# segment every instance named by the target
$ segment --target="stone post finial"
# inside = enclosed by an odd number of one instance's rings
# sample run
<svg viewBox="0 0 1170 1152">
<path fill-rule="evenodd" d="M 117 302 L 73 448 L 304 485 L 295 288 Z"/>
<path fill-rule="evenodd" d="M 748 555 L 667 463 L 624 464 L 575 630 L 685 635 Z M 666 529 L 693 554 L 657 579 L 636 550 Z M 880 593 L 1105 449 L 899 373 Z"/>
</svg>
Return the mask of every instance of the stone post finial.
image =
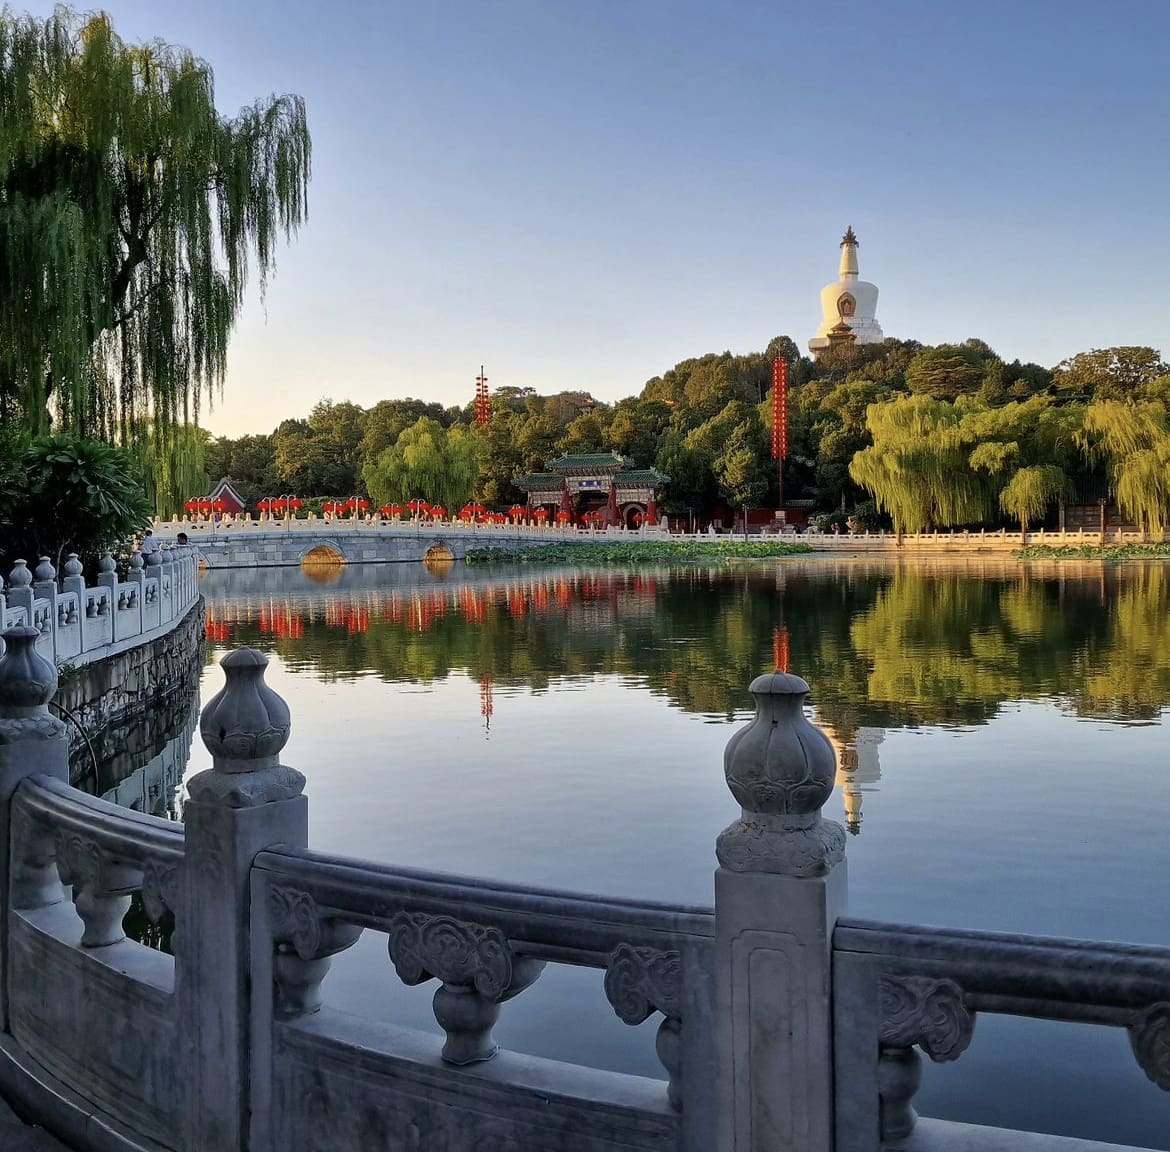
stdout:
<svg viewBox="0 0 1170 1152">
<path fill-rule="evenodd" d="M 98 568 L 99 572 L 104 573 L 112 573 L 116 571 L 116 563 L 111 553 L 105 551 L 99 559 Z"/>
<path fill-rule="evenodd" d="M 4 653 L 0 660 L 0 713 L 12 717 L 34 714 L 45 707 L 56 693 L 58 685 L 57 669 L 39 654 L 35 646 L 41 635 L 38 628 L 27 626 L 16 626 L 3 633 Z M 61 722 L 53 720 L 54 728 Z"/>
<path fill-rule="evenodd" d="M 28 569 L 26 560 L 22 559 L 17 559 L 11 572 L 8 579 L 9 587 L 14 589 L 27 587 L 31 585 L 33 577 Z"/>
<path fill-rule="evenodd" d="M 44 583 L 56 580 L 57 572 L 51 561 L 50 556 L 43 556 L 39 558 L 38 563 L 34 571 L 34 577 L 37 582 Z"/>
<path fill-rule="evenodd" d="M 213 759 L 213 769 L 199 774 L 189 782 L 190 795 L 212 802 L 224 803 L 234 807 L 248 807 L 300 795 L 306 781 L 300 773 L 279 763 L 279 755 L 288 740 L 292 721 L 285 701 L 263 681 L 268 658 L 255 649 L 243 648 L 231 652 L 221 660 L 227 682 L 222 690 L 207 703 L 200 720 L 200 734 Z"/>
<path fill-rule="evenodd" d="M 732 737 L 725 751 L 724 768 L 727 784 L 742 809 L 742 817 L 718 837 L 717 855 L 721 864 L 732 871 L 776 873 L 804 877 L 824 874 L 844 856 L 845 832 L 841 825 L 821 819 L 820 810 L 832 792 L 837 759 L 828 738 L 804 716 L 803 705 L 811 689 L 799 676 L 777 672 L 757 677 L 749 687 L 756 700 L 756 718 Z"/>
<path fill-rule="evenodd" d="M 68 553 L 63 571 L 66 577 L 82 576 L 84 570 L 83 565 L 77 553 Z"/>
<path fill-rule="evenodd" d="M 135 549 L 130 556 L 128 566 L 131 571 L 139 571 L 143 569 L 144 565 L 144 559 L 141 551 Z"/>
</svg>

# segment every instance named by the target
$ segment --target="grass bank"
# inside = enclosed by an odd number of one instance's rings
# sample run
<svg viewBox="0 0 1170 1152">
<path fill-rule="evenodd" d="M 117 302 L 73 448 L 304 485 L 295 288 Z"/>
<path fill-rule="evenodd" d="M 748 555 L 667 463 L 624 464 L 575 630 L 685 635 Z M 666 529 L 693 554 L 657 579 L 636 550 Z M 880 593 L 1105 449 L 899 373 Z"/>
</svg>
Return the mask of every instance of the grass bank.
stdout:
<svg viewBox="0 0 1170 1152">
<path fill-rule="evenodd" d="M 1015 551 L 1013 555 L 1022 559 L 1090 559 L 1113 560 L 1144 559 L 1170 559 L 1170 543 L 1152 543 L 1146 544 L 1060 546 L 1033 545 Z"/>
<path fill-rule="evenodd" d="M 763 559 L 811 553 L 812 549 L 807 544 L 793 543 L 715 539 L 710 541 L 685 541 L 651 540 L 636 543 L 624 542 L 569 542 L 528 549 L 478 549 L 467 552 L 466 562 L 471 565 L 530 563 L 551 564 L 592 564 L 601 563 L 628 564 L 674 562 L 695 562 L 730 559 Z"/>
</svg>

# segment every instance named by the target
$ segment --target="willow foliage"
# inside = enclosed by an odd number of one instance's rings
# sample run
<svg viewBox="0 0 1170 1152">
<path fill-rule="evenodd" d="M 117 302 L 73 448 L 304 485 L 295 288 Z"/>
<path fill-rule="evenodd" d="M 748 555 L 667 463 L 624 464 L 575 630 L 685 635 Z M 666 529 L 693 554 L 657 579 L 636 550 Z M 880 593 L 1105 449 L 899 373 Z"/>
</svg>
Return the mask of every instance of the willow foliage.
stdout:
<svg viewBox="0 0 1170 1152">
<path fill-rule="evenodd" d="M 953 404 L 926 396 L 909 396 L 868 406 L 866 422 L 875 442 L 855 455 L 848 469 L 853 480 L 871 492 L 880 509 L 891 515 L 896 532 L 920 532 L 931 528 L 978 522 L 987 516 L 994 492 L 986 477 L 972 467 L 969 459 L 973 446 L 971 426 L 964 426 L 964 416 L 968 409 L 963 400 Z"/>
<path fill-rule="evenodd" d="M 116 35 L 107 15 L 82 16 L 62 7 L 44 21 L 4 8 L 0 17 L 0 419 L 16 417 L 30 433 L 59 429 L 131 443 L 150 425 L 158 435 L 197 419 L 201 403 L 222 387 L 228 342 L 251 271 L 263 287 L 274 266 L 274 250 L 306 220 L 311 148 L 303 100 L 290 94 L 259 101 L 228 119 L 216 112 L 212 69 L 185 49 L 159 42 L 128 46 Z"/>
<path fill-rule="evenodd" d="M 479 460 L 477 444 L 469 430 L 458 424 L 447 430 L 434 420 L 424 416 L 404 431 L 393 446 L 386 449 L 377 461 L 363 468 L 363 479 L 375 505 L 396 502 L 402 504 L 420 497 L 431 504 L 441 504 L 451 514 L 472 497 L 479 477 Z"/>
<path fill-rule="evenodd" d="M 1119 510 L 1136 523 L 1159 535 L 1164 532 L 1170 517 L 1170 422 L 1165 407 L 1159 402 L 1130 403 L 1106 399 L 1089 405 L 1085 411 L 1081 442 L 1091 457 L 1101 457 L 1106 461 Z"/>
</svg>

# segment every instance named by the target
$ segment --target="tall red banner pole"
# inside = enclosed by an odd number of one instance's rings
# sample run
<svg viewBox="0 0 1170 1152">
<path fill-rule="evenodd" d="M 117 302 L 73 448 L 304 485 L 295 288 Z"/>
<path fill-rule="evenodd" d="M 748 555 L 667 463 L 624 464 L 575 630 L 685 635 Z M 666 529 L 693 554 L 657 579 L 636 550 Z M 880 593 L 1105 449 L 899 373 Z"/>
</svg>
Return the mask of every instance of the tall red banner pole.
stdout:
<svg viewBox="0 0 1170 1152">
<path fill-rule="evenodd" d="M 777 355 L 772 364 L 772 456 L 777 461 L 778 477 L 778 500 L 780 517 L 783 518 L 784 499 L 783 494 L 783 465 L 788 452 L 788 381 L 787 362 Z"/>
</svg>

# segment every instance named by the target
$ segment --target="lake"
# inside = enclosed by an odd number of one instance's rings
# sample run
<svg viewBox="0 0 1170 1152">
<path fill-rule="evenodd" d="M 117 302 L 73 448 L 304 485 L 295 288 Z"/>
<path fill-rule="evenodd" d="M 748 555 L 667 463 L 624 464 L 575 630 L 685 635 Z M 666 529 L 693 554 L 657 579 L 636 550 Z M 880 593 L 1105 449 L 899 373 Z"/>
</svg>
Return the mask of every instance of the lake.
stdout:
<svg viewBox="0 0 1170 1152">
<path fill-rule="evenodd" d="M 268 681 L 290 704 L 294 729 L 283 759 L 307 775 L 312 847 L 409 866 L 615 895 L 710 904 L 716 834 L 738 814 L 722 778 L 722 751 L 734 728 L 752 715 L 748 681 L 781 663 L 810 682 L 813 716 L 837 746 L 842 771 L 825 815 L 849 823 L 850 914 L 895 921 L 1170 944 L 1170 806 L 1165 723 L 1170 697 L 1170 567 L 1155 563 L 1019 562 L 1009 558 L 922 561 L 800 557 L 771 562 L 628 569 L 426 569 L 421 565 L 207 572 L 207 661 L 201 692 L 204 701 L 223 684 L 214 660 L 241 644 L 270 654 Z M 1145 1081 L 1120 1030 L 980 1016 L 971 1048 L 955 1065 L 928 1066 L 916 1104 L 921 1113 L 1170 1149 L 1170 1096 Z M 632 1031 L 616 1020 L 600 992 L 600 973 L 550 967 L 534 987 L 504 1008 L 496 1038 L 521 1051 L 661 1077 L 650 1025 Z M 324 991 L 336 1006 L 434 1030 L 429 990 L 401 987 L 379 938 L 369 934 L 336 961 Z M 180 813 L 179 777 L 210 766 L 186 716 L 176 716 L 161 789 L 142 774 L 121 784 L 123 803 Z"/>
</svg>

